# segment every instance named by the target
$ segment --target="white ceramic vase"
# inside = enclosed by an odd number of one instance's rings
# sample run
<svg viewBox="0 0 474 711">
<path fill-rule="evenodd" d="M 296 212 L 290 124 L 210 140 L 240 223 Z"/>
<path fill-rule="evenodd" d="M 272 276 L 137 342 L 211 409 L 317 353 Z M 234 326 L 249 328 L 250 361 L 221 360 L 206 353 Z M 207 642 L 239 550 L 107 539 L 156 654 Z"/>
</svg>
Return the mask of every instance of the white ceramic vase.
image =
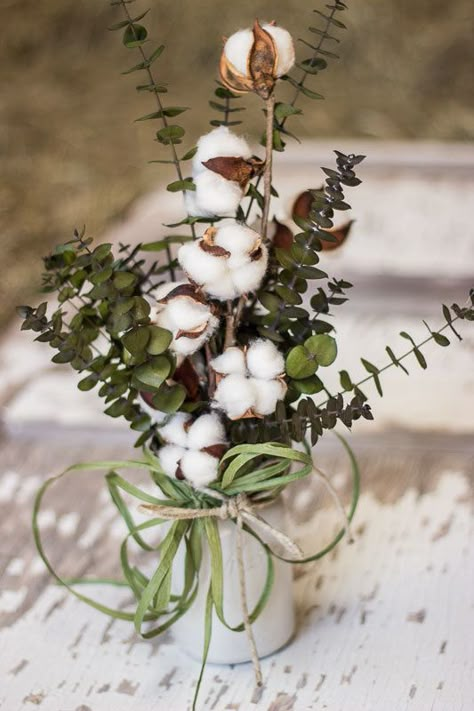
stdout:
<svg viewBox="0 0 474 711">
<path fill-rule="evenodd" d="M 259 657 L 270 655 L 285 645 L 294 634 L 295 622 L 293 591 L 293 566 L 273 557 L 275 577 L 273 587 L 264 610 L 252 625 L 252 629 Z M 194 659 L 201 660 L 203 651 L 204 635 L 205 604 L 210 581 L 210 565 L 207 547 L 203 541 L 203 558 L 200 570 L 199 591 L 196 599 L 187 613 L 174 624 L 172 628 L 175 640 L 182 649 Z M 231 521 L 219 521 L 224 571 L 224 616 L 229 625 L 236 626 L 242 622 L 242 612 L 236 551 L 236 524 Z M 212 635 L 207 662 L 218 664 L 232 664 L 251 660 L 248 638 L 245 632 L 232 632 L 221 622 L 214 611 L 212 623 Z M 255 607 L 265 584 L 267 569 L 267 557 L 262 547 L 249 533 L 243 532 L 243 553 L 249 611 Z M 262 511 L 261 515 L 274 528 L 284 531 L 284 509 L 281 502 L 277 502 Z M 173 589 L 182 589 L 183 581 L 185 547 L 181 545 L 176 556 L 173 571 Z"/>
</svg>

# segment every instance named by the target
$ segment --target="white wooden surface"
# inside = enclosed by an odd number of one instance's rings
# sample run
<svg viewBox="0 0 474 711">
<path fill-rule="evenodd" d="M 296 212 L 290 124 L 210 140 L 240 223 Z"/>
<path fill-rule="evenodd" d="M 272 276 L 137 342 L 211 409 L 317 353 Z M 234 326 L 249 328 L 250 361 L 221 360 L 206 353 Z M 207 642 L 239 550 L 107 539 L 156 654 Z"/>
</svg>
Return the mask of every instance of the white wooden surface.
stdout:
<svg viewBox="0 0 474 711">
<path fill-rule="evenodd" d="M 474 446 L 469 438 L 399 437 L 382 440 L 354 438 L 363 471 L 363 492 L 355 526 L 356 542 L 352 547 L 344 543 L 326 559 L 297 569 L 295 586 L 299 623 L 296 638 L 285 650 L 263 661 L 265 687 L 255 692 L 251 666 L 208 667 L 204 678 L 200 708 L 273 711 L 306 710 L 356 711 L 403 710 L 468 711 L 473 708 L 473 609 L 474 573 L 472 501 L 469 480 L 473 473 Z M 122 455 L 128 447 L 111 431 L 106 449 L 92 432 L 73 435 L 65 431 L 47 450 L 34 434 L 4 443 L 4 471 L 0 487 L 2 526 L 2 589 L 0 607 L 4 627 L 0 634 L 0 708 L 15 711 L 37 705 L 44 711 L 148 711 L 152 709 L 188 709 L 199 667 L 173 644 L 171 633 L 150 643 L 139 640 L 127 622 L 110 621 L 51 584 L 34 551 L 28 526 L 33 491 L 54 464 L 59 468 L 86 449 L 90 456 Z M 42 518 L 47 546 L 64 574 L 117 573 L 117 545 L 125 530 L 101 491 L 102 484 L 97 475 L 82 476 L 79 482 L 64 485 L 48 499 Z M 314 482 L 297 486 L 290 497 L 291 531 L 308 551 L 325 544 L 339 522 Z M 347 484 L 347 465 L 330 443 L 321 448 L 319 464 L 332 472 L 334 483 L 343 490 Z M 123 593 L 90 589 L 103 600 L 126 602 Z"/>
</svg>

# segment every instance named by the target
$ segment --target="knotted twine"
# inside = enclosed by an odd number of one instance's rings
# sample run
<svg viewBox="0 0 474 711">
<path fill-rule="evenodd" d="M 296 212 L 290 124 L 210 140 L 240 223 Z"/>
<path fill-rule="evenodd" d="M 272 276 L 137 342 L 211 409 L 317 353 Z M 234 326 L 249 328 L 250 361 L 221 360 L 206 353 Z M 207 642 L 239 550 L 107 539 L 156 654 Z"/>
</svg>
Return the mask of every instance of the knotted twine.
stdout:
<svg viewBox="0 0 474 711">
<path fill-rule="evenodd" d="M 272 500 L 263 502 L 253 501 L 245 494 L 241 493 L 233 497 L 225 497 L 218 492 L 209 491 L 213 496 L 222 500 L 221 506 L 204 509 L 189 509 L 164 505 L 144 504 L 139 506 L 140 510 L 149 514 L 153 513 L 166 520 L 190 520 L 214 517 L 223 520 L 235 520 L 237 525 L 236 548 L 241 606 L 244 628 L 247 635 L 257 686 L 261 686 L 263 682 L 260 662 L 250 619 L 249 607 L 247 595 L 243 553 L 243 526 L 245 522 L 253 530 L 259 529 L 264 533 L 266 538 L 278 544 L 286 555 L 290 557 L 296 562 L 303 560 L 304 556 L 299 546 L 283 532 L 275 528 L 254 511 L 263 508 L 274 502 Z"/>
<path fill-rule="evenodd" d="M 304 561 L 304 554 L 298 545 L 284 533 L 270 525 L 267 521 L 256 513 L 256 509 L 262 509 L 273 503 L 274 499 L 263 501 L 251 500 L 244 492 L 232 497 L 227 497 L 217 491 L 204 489 L 206 493 L 222 501 L 221 506 L 209 508 L 191 509 L 163 505 L 145 504 L 140 505 L 139 509 L 148 514 L 156 514 L 161 518 L 168 520 L 191 520 L 214 517 L 223 520 L 235 520 L 237 525 L 236 546 L 236 553 L 238 564 L 239 586 L 244 628 L 247 635 L 257 686 L 261 686 L 263 682 L 260 662 L 250 620 L 249 608 L 247 596 L 243 554 L 243 524 L 246 523 L 255 533 L 260 529 L 266 539 L 278 544 L 286 555 L 295 562 Z M 344 529 L 350 543 L 353 539 L 350 527 L 350 521 L 345 512 L 338 494 L 330 482 L 326 474 L 313 464 L 313 471 L 322 481 L 335 501 L 337 507 L 344 520 Z"/>
</svg>

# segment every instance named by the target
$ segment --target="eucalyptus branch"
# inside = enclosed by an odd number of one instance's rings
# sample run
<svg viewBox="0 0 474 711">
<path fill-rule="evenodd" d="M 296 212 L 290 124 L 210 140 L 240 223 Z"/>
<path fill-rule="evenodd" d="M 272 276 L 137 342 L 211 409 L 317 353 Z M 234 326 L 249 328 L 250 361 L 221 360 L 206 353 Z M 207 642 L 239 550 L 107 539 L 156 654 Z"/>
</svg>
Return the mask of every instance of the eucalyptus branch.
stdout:
<svg viewBox="0 0 474 711">
<path fill-rule="evenodd" d="M 134 39 L 134 41 L 143 61 L 143 69 L 148 76 L 149 84 L 154 95 L 158 111 L 158 115 L 165 130 L 168 130 L 170 127 L 163 104 L 160 98 L 159 91 L 159 87 L 154 77 L 151 67 L 151 57 L 146 54 L 143 48 L 140 37 L 137 32 L 136 27 L 128 9 L 126 0 L 120 0 L 120 5 L 127 19 L 128 25 Z M 184 183 L 184 179 L 180 160 L 172 137 L 168 142 L 170 146 L 172 158 L 172 163 L 174 164 L 177 176 L 180 183 Z M 190 222 L 190 229 L 194 239 L 196 235 L 194 224 Z M 171 250 L 167 244 L 166 253 L 170 263 L 171 261 Z M 175 276 L 173 267 L 170 265 L 169 269 L 171 278 L 174 280 Z"/>
<path fill-rule="evenodd" d="M 377 367 L 365 360 L 362 362 L 375 370 L 357 382 L 352 384 L 351 390 L 355 392 L 359 391 L 361 386 L 368 382 L 373 381 L 377 386 L 380 395 L 381 394 L 380 383 L 378 382 L 380 374 L 395 366 L 402 368 L 408 375 L 408 371 L 399 364 L 413 354 L 417 357 L 418 362 L 422 368 L 426 368 L 426 362 L 421 353 L 421 349 L 429 342 L 434 341 L 439 345 L 444 346 L 448 346 L 450 341 L 442 334 L 449 329 L 453 331 L 460 341 L 461 337 L 455 330 L 452 324 L 459 320 L 474 320 L 474 309 L 468 307 L 472 303 L 472 299 L 467 302 L 468 306 L 457 309 L 454 317 L 450 317 L 445 324 L 436 331 L 430 331 L 430 335 L 418 343 L 414 343 L 413 339 L 404 332 L 401 335 L 413 342 L 414 346 L 398 357 L 394 356 L 393 352 L 388 346 L 386 349 L 390 357 L 390 362 L 380 368 Z M 324 408 L 328 403 L 331 398 L 342 396 L 348 391 L 344 390 L 316 405 L 317 410 Z M 443 309 L 445 315 L 447 307 Z"/>
<path fill-rule="evenodd" d="M 335 24 L 335 16 L 336 12 L 346 10 L 346 5 L 340 0 L 334 0 L 334 5 L 326 7 L 330 8 L 330 12 L 328 16 L 324 18 L 326 22 L 324 30 L 321 30 L 320 38 L 317 44 L 313 46 L 308 43 L 304 40 L 299 41 L 313 49 L 313 56 L 304 69 L 302 67 L 302 75 L 295 87 L 295 92 L 290 104 L 293 108 L 303 92 L 308 77 L 313 73 L 312 69 L 315 65 L 317 59 L 322 54 L 336 57 L 332 52 L 328 53 L 323 47 L 324 43 L 328 40 L 336 40 L 329 35 L 329 30 L 332 24 Z M 289 115 L 282 118 L 280 126 L 283 127 L 289 117 Z M 338 20 L 337 25 L 344 27 Z"/>
</svg>

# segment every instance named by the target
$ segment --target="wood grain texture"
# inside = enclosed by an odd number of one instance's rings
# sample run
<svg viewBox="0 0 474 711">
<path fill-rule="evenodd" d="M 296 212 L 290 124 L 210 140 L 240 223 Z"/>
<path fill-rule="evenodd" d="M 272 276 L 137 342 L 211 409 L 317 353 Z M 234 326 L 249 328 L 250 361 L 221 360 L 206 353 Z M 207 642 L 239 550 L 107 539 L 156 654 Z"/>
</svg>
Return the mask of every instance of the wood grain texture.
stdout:
<svg viewBox="0 0 474 711">
<path fill-rule="evenodd" d="M 401 432 L 386 436 L 353 438 L 363 471 L 363 493 L 354 528 L 357 542 L 352 546 L 343 543 L 325 560 L 295 569 L 295 588 L 299 622 L 296 638 L 285 650 L 263 661 L 265 687 L 254 690 L 251 665 L 208 666 L 203 683 L 201 708 L 218 710 L 304 711 L 308 710 L 355 711 L 403 710 L 466 711 L 472 708 L 472 636 L 474 575 L 472 509 L 473 441 L 468 437 L 417 435 Z M 3 440 L 0 491 L 2 541 L 0 569 L 2 577 L 0 650 L 0 708 L 11 711 L 37 706 L 46 711 L 148 711 L 152 709 L 189 709 L 199 667 L 173 644 L 172 633 L 152 642 L 140 641 L 127 623 L 108 620 L 52 584 L 38 562 L 29 532 L 33 491 L 45 476 L 83 458 L 130 456 L 130 442 L 110 429 L 109 434 L 58 428 L 55 439 L 47 442 L 39 429 Z M 124 530 L 103 490 L 101 474 L 81 474 L 57 487 L 46 500 L 42 521 L 46 544 L 56 564 L 65 575 L 118 574 L 117 547 Z M 288 497 L 291 531 L 307 551 L 325 544 L 338 525 L 338 518 L 316 481 L 294 485 Z M 318 465 L 332 474 L 334 483 L 348 497 L 348 467 L 340 452 L 329 437 L 319 449 Z M 87 591 L 107 601 L 127 604 L 126 593 L 94 587 Z M 134 481 L 144 481 L 144 473 L 136 473 Z"/>
</svg>

